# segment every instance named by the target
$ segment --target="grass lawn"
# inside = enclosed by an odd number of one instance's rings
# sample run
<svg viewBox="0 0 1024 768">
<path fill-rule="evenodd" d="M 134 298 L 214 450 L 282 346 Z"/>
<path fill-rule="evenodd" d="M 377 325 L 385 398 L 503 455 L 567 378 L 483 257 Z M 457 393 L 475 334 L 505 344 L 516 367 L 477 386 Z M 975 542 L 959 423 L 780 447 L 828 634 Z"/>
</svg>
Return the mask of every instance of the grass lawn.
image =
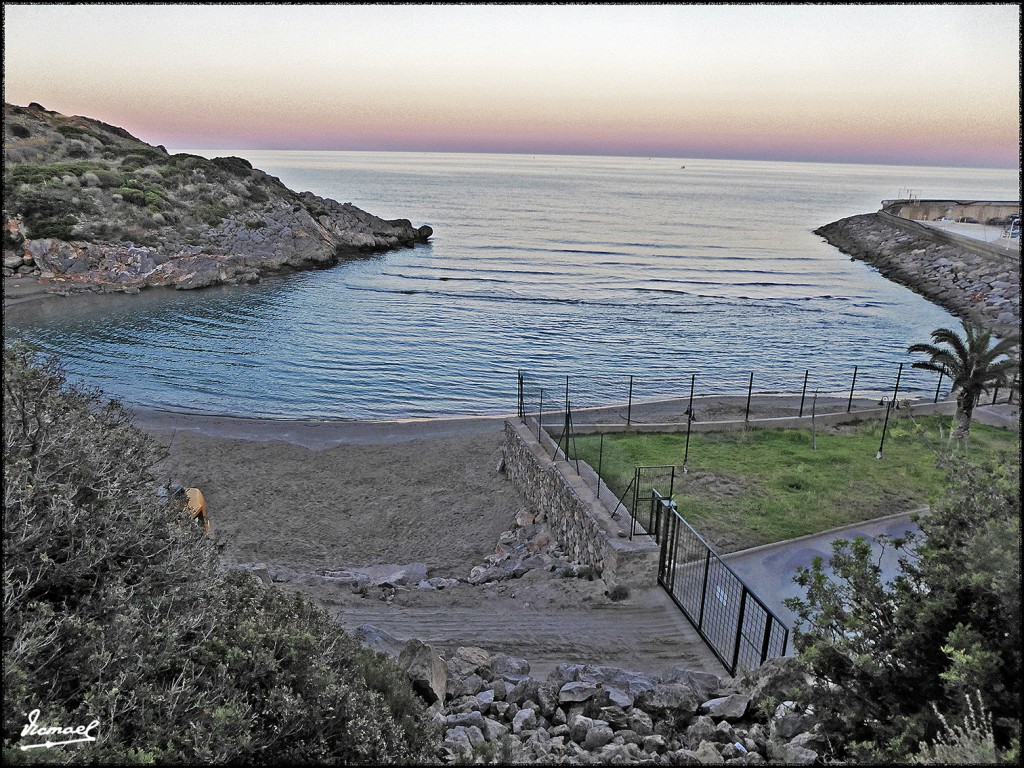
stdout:
<svg viewBox="0 0 1024 768">
<path fill-rule="evenodd" d="M 681 515 L 722 553 L 783 540 L 873 518 L 906 511 L 934 502 L 943 493 L 944 473 L 936 465 L 937 452 L 947 444 L 951 421 L 949 417 L 907 417 L 889 421 L 882 460 L 875 459 L 882 433 L 882 421 L 817 429 L 816 449 L 812 449 L 811 430 L 761 430 L 691 434 L 686 475 L 681 472 L 686 433 L 610 434 L 604 436 L 602 474 L 606 483 L 619 497 L 627 489 L 637 465 L 675 465 L 676 471 L 674 494 Z M 1001 460 L 1020 462 L 1020 442 L 1018 433 L 974 424 L 968 451 L 974 457 L 1007 455 Z M 597 469 L 600 436 L 576 437 L 577 456 Z M 657 489 L 667 492 L 667 481 Z"/>
</svg>

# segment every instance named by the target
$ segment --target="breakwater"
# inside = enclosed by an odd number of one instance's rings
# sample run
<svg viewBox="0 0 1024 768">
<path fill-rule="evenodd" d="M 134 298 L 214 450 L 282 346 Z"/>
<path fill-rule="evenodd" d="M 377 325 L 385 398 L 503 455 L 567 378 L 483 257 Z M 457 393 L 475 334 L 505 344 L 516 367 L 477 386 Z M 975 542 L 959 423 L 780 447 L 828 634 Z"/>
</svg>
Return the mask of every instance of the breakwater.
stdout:
<svg viewBox="0 0 1024 768">
<path fill-rule="evenodd" d="M 968 243 L 929 230 L 921 225 L 880 212 L 847 217 L 819 228 L 814 232 L 844 253 L 874 266 L 884 276 L 911 289 L 961 318 L 977 317 L 1002 337 L 1020 331 L 1020 270 L 1019 253 L 999 253 L 998 248 L 982 243 Z"/>
</svg>

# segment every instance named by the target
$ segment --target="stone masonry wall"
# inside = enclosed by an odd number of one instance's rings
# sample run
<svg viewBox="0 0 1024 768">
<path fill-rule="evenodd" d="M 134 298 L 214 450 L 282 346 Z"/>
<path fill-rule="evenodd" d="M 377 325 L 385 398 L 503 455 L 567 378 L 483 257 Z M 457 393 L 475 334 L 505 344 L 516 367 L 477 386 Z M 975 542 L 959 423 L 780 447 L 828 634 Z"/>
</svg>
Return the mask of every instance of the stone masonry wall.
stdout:
<svg viewBox="0 0 1024 768">
<path fill-rule="evenodd" d="M 568 556 L 577 562 L 591 566 L 609 586 L 622 585 L 628 587 L 652 586 L 655 582 L 658 550 L 652 539 L 646 537 L 629 540 L 624 531 L 568 461 L 553 459 L 523 424 L 506 421 L 503 451 L 506 475 L 524 494 L 541 522 L 546 524 Z"/>
</svg>

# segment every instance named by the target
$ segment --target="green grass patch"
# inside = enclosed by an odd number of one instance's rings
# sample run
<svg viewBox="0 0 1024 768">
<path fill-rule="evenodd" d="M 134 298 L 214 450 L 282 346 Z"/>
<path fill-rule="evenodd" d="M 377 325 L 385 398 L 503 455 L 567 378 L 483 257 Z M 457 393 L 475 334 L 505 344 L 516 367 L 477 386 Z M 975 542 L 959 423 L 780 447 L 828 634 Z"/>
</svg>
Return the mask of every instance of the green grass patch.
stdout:
<svg viewBox="0 0 1024 768">
<path fill-rule="evenodd" d="M 780 541 L 911 509 L 934 502 L 942 493 L 946 477 L 937 460 L 948 447 L 949 417 L 913 417 L 888 422 L 882 460 L 875 459 L 882 434 L 882 421 L 819 429 L 814 450 L 810 430 L 756 430 L 736 432 L 692 433 L 685 475 L 682 471 L 686 433 L 630 434 L 605 434 L 601 474 L 616 496 L 622 496 L 633 479 L 635 466 L 672 465 L 676 467 L 674 494 L 681 515 L 722 553 Z M 967 453 L 976 459 L 1005 455 L 1005 461 L 1020 462 L 1019 434 L 975 423 Z M 575 447 L 579 458 L 598 468 L 600 436 L 577 437 Z M 659 480 L 658 490 L 667 494 L 667 481 Z"/>
</svg>

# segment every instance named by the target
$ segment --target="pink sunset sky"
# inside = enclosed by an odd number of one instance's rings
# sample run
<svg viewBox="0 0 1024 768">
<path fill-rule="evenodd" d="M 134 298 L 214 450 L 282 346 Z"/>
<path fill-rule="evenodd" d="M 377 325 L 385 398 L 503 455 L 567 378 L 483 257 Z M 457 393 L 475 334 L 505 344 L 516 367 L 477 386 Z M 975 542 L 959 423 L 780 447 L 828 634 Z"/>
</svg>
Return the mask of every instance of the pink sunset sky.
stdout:
<svg viewBox="0 0 1024 768">
<path fill-rule="evenodd" d="M 1016 5 L 849 5 L 392 6 L 18 5 L 5 6 L 4 99 L 15 104 L 34 102 L 63 113 L 86 115 L 123 127 L 144 140 L 176 149 L 308 149 L 561 153 L 1001 167 L 1020 167 L 1020 12 Z"/>
</svg>

